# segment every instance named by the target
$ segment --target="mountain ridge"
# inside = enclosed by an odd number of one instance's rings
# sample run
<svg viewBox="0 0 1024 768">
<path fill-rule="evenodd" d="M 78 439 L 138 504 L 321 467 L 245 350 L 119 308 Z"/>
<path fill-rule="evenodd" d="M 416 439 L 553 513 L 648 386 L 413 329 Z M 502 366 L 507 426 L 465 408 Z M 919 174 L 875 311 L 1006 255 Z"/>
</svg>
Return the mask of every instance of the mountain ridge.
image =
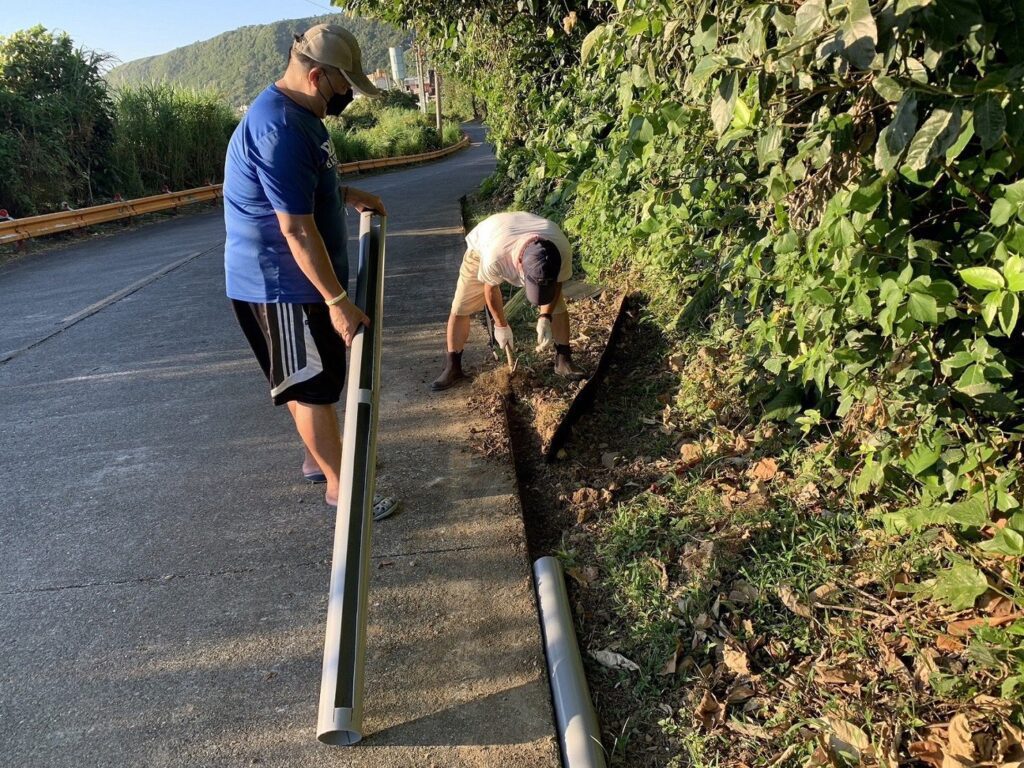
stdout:
<svg viewBox="0 0 1024 768">
<path fill-rule="evenodd" d="M 266 24 L 246 25 L 206 40 L 179 47 L 165 53 L 133 60 L 112 68 L 106 75 L 107 82 L 116 87 L 156 83 L 168 83 L 183 87 L 218 91 L 234 108 L 246 105 L 268 85 L 280 76 L 294 35 L 318 23 L 337 23 L 349 29 L 361 44 L 364 69 L 368 72 L 380 68 L 389 69 L 388 46 L 408 43 L 411 35 L 385 23 L 341 14 L 328 14 L 297 19 L 288 19 Z"/>
</svg>

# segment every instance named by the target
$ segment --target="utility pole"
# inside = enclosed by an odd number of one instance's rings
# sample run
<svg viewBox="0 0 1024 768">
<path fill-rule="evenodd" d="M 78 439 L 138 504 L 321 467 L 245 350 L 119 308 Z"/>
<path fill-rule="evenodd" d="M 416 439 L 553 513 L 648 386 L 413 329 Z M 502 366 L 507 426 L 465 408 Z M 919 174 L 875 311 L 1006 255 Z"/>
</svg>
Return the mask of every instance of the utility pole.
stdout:
<svg viewBox="0 0 1024 768">
<path fill-rule="evenodd" d="M 441 77 L 439 69 L 435 66 L 434 72 L 435 94 L 435 103 L 436 129 L 439 135 L 442 133 L 442 110 L 441 87 Z"/>
</svg>

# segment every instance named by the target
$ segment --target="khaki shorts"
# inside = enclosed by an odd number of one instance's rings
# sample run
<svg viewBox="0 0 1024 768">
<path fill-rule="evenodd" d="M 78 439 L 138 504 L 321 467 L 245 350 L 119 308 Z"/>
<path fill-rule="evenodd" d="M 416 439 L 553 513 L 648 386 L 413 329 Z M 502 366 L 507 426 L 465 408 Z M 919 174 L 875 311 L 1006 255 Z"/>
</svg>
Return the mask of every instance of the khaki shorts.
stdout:
<svg viewBox="0 0 1024 768">
<path fill-rule="evenodd" d="M 480 255 L 472 249 L 467 249 L 460 268 L 458 281 L 451 309 L 451 314 L 459 316 L 469 316 L 484 309 L 486 305 L 484 294 L 485 285 L 479 279 Z M 566 313 L 567 309 L 564 299 L 561 295 L 553 310 L 553 314 Z"/>
</svg>

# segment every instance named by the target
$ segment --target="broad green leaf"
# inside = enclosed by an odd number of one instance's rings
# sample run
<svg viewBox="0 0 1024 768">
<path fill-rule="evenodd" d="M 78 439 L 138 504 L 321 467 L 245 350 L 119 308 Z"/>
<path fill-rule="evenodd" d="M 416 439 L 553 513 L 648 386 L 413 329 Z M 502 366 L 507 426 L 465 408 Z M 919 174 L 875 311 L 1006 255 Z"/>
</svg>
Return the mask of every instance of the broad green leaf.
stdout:
<svg viewBox="0 0 1024 768">
<path fill-rule="evenodd" d="M 1003 275 L 1006 281 L 1006 286 L 1009 291 L 1018 292 L 1024 290 L 1024 258 L 1018 255 L 1014 255 L 1009 257 L 1003 268 Z"/>
<path fill-rule="evenodd" d="M 701 52 L 713 51 L 717 43 L 719 28 L 716 17 L 711 14 L 705 14 L 700 23 L 698 28 L 691 37 L 691 43 L 696 51 Z"/>
<path fill-rule="evenodd" d="M 641 15 L 633 20 L 627 29 L 627 35 L 632 36 L 638 36 L 647 32 L 650 26 L 648 17 L 645 15 Z"/>
<path fill-rule="evenodd" d="M 963 128 L 956 140 L 945 153 L 945 160 L 947 164 L 953 164 L 970 142 L 975 134 L 973 113 L 968 112 L 964 114 L 963 124 Z"/>
<path fill-rule="evenodd" d="M 917 121 L 917 99 L 913 91 L 907 91 L 897 106 L 892 122 L 882 130 L 877 141 L 875 159 L 875 166 L 880 170 L 889 171 L 895 168 L 900 157 L 914 133 Z"/>
<path fill-rule="evenodd" d="M 780 392 L 769 402 L 765 406 L 764 418 L 770 420 L 784 420 L 797 413 L 801 410 L 802 390 L 796 387 L 788 387 Z"/>
<path fill-rule="evenodd" d="M 1012 556 L 1024 556 L 1024 535 L 1016 531 L 1009 528 L 1001 528 L 992 539 L 981 544 L 980 548 L 987 552 Z"/>
<path fill-rule="evenodd" d="M 998 392 L 998 387 L 989 381 L 985 375 L 985 367 L 980 364 L 975 364 L 966 368 L 958 380 L 955 386 L 957 390 L 973 398 Z"/>
<path fill-rule="evenodd" d="M 909 294 L 908 305 L 908 309 L 911 316 L 920 322 L 934 324 L 938 324 L 937 305 L 936 299 L 930 294 L 918 292 L 913 292 Z"/>
<path fill-rule="evenodd" d="M 726 59 L 720 55 L 714 54 L 703 57 L 699 60 L 691 73 L 689 80 L 689 86 L 692 92 L 696 92 L 701 90 L 706 82 L 710 78 L 727 65 Z"/>
<path fill-rule="evenodd" d="M 906 163 L 913 170 L 920 171 L 924 169 L 933 158 L 943 153 L 952 145 L 960 131 L 960 111 L 936 108 L 915 135 L 911 143 L 907 154 Z"/>
<path fill-rule="evenodd" d="M 795 30 L 794 34 L 795 42 L 809 41 L 822 29 L 826 21 L 825 11 L 826 7 L 826 0 L 806 0 L 797 10 L 795 16 Z"/>
<path fill-rule="evenodd" d="M 604 33 L 605 29 L 605 25 L 598 25 L 585 36 L 581 48 L 581 63 L 586 64 L 595 46 L 600 40 Z"/>
<path fill-rule="evenodd" d="M 1018 296 L 1010 291 L 1003 292 L 998 315 L 1000 327 L 1007 336 L 1010 336 L 1017 324 L 1019 317 L 1020 304 Z"/>
<path fill-rule="evenodd" d="M 931 4 L 933 0 L 897 0 L 896 5 L 896 13 L 898 16 L 906 13 L 910 11 L 925 7 Z"/>
<path fill-rule="evenodd" d="M 981 95 L 975 99 L 973 108 L 975 129 L 983 147 L 989 149 L 997 144 L 1004 134 L 1006 127 L 1006 117 L 998 97 L 994 93 L 989 92 Z"/>
<path fill-rule="evenodd" d="M 736 129 L 744 129 L 750 127 L 752 116 L 752 112 L 746 103 L 743 98 L 737 97 L 730 126 Z"/>
<path fill-rule="evenodd" d="M 877 77 L 872 83 L 872 86 L 877 93 L 889 102 L 898 102 L 903 96 L 905 89 L 894 78 L 887 76 Z"/>
<path fill-rule="evenodd" d="M 756 148 L 759 167 L 762 168 L 770 163 L 778 160 L 781 156 L 779 151 L 782 143 L 783 131 L 781 125 L 773 125 L 766 129 L 762 134 L 757 143 Z"/>
<path fill-rule="evenodd" d="M 946 525 L 954 523 L 967 527 L 983 527 L 991 521 L 985 495 L 976 494 L 964 501 L 932 507 L 916 507 L 900 510 L 910 530 L 920 530 L 931 525 Z M 926 469 L 933 465 L 934 461 L 923 467 Z M 931 455 L 927 453 L 922 455 L 922 460 Z"/>
<path fill-rule="evenodd" d="M 932 296 L 942 305 L 946 305 L 955 301 L 959 294 L 957 287 L 951 282 L 944 280 L 936 280 L 927 287 L 927 292 Z"/>
<path fill-rule="evenodd" d="M 941 448 L 937 448 L 930 446 L 923 441 L 919 441 L 911 453 L 904 461 L 904 466 L 912 475 L 917 476 L 934 466 L 939 459 L 942 453 Z"/>
<path fill-rule="evenodd" d="M 1007 200 L 1013 205 L 1018 206 L 1024 203 L 1024 181 L 1020 181 L 1012 184 L 1004 185 L 1002 189 L 1003 193 L 1003 198 Z"/>
<path fill-rule="evenodd" d="M 873 211 L 881 201 L 885 190 L 884 180 L 879 178 L 869 185 L 860 187 L 853 192 L 850 199 L 850 206 L 852 210 L 862 213 L 869 213 Z"/>
<path fill-rule="evenodd" d="M 986 295 L 981 304 L 981 314 L 987 325 L 992 326 L 1001 308 L 1004 294 L 1003 290 L 997 290 L 991 292 Z"/>
<path fill-rule="evenodd" d="M 1005 198 L 1001 198 L 996 200 L 993 204 L 990 215 L 990 221 L 992 225 L 998 227 L 1006 225 L 1017 213 L 1017 206 Z"/>
<path fill-rule="evenodd" d="M 737 97 L 737 83 L 738 77 L 737 73 L 733 72 L 723 76 L 711 102 L 711 118 L 716 132 L 720 137 L 728 129 L 732 119 Z"/>
<path fill-rule="evenodd" d="M 841 28 L 842 39 L 844 47 L 843 56 L 855 67 L 861 69 L 869 69 L 875 56 L 878 37 L 877 27 L 871 12 L 868 0 L 847 0 L 848 15 Z"/>
<path fill-rule="evenodd" d="M 931 591 L 934 597 L 955 610 L 965 610 L 972 607 L 977 599 L 988 589 L 988 583 L 983 573 L 973 566 L 963 563 L 957 563 L 951 569 L 940 572 Z"/>
<path fill-rule="evenodd" d="M 971 267 L 959 271 L 959 274 L 966 284 L 979 290 L 990 291 L 1003 288 L 1005 284 L 1003 277 L 998 271 L 990 267 Z"/>
</svg>

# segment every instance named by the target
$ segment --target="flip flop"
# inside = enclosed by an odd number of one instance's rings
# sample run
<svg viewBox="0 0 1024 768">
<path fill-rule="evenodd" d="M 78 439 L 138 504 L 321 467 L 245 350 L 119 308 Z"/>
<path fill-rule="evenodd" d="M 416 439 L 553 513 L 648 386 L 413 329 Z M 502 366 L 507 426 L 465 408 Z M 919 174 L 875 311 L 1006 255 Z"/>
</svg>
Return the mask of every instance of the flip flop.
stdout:
<svg viewBox="0 0 1024 768">
<path fill-rule="evenodd" d="M 318 465 L 314 460 L 311 464 L 307 464 L 304 458 L 302 466 L 302 473 L 304 478 L 308 481 L 315 484 L 326 483 L 326 476 Z"/>
<path fill-rule="evenodd" d="M 400 502 L 392 497 L 386 497 L 379 494 L 374 496 L 373 513 L 373 521 L 379 521 L 389 517 L 397 511 L 400 506 Z"/>
<path fill-rule="evenodd" d="M 400 507 L 400 502 L 391 497 L 375 494 L 373 501 L 372 516 L 375 521 L 382 520 L 394 514 Z M 329 507 L 336 508 L 337 504 L 337 500 L 332 501 L 325 497 L 325 501 Z"/>
</svg>

